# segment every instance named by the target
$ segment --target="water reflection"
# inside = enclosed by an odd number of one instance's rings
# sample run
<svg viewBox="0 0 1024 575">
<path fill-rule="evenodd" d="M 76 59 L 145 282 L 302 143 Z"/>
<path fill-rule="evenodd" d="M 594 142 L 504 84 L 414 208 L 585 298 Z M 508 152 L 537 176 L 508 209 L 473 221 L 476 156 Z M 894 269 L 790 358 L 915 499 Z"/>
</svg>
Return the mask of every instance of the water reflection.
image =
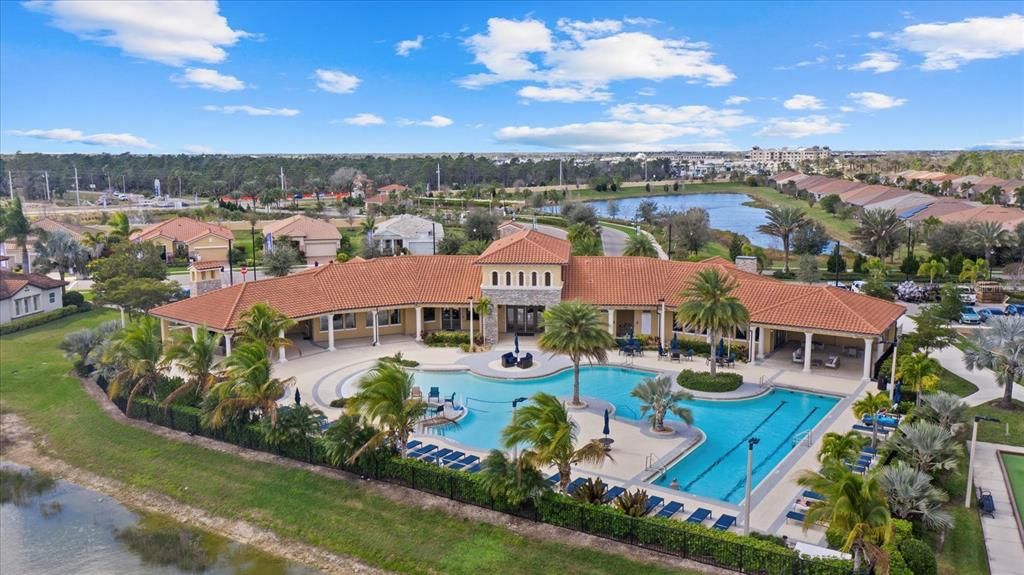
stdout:
<svg viewBox="0 0 1024 575">
<path fill-rule="evenodd" d="M 101 494 L 64 481 L 58 481 L 23 467 L 0 462 L 0 565 L 0 573 L 64 574 L 93 575 L 116 573 L 136 573 L 146 575 L 171 575 L 187 573 L 204 573 L 213 575 L 310 575 L 318 572 L 281 559 L 206 531 L 198 530 L 162 517 L 138 513 Z"/>
</svg>

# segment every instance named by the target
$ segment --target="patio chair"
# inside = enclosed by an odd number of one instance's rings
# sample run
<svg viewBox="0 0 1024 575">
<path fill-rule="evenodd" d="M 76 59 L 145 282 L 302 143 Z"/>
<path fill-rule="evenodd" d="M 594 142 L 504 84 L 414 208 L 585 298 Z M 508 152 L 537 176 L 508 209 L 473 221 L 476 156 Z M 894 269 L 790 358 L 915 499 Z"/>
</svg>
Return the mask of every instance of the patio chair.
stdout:
<svg viewBox="0 0 1024 575">
<path fill-rule="evenodd" d="M 459 451 L 454 451 L 444 456 L 442 459 L 443 464 L 446 465 L 453 463 L 458 460 L 466 456 L 465 452 Z"/>
<path fill-rule="evenodd" d="M 554 485 L 558 483 L 560 478 L 560 474 L 556 472 L 556 473 L 551 476 L 546 480 L 550 485 Z"/>
<path fill-rule="evenodd" d="M 435 401 L 440 402 L 440 394 L 439 387 L 433 386 L 429 389 L 428 398 L 428 402 Z"/>
<path fill-rule="evenodd" d="M 659 341 L 658 348 L 658 359 L 659 361 L 665 358 L 669 357 L 669 355 Z"/>
<path fill-rule="evenodd" d="M 457 470 L 463 469 L 479 461 L 479 457 L 475 455 L 471 455 L 463 458 L 453 463 L 448 466 L 450 469 Z"/>
<path fill-rule="evenodd" d="M 411 398 L 413 399 L 417 399 L 422 400 L 422 391 L 420 387 L 418 386 L 413 386 L 411 392 Z"/>
<path fill-rule="evenodd" d="M 699 524 L 704 522 L 708 518 L 711 516 L 711 511 L 705 508 L 699 508 L 689 516 L 686 521 L 691 523 L 695 523 Z"/>
<path fill-rule="evenodd" d="M 586 478 L 580 477 L 574 480 L 568 485 L 566 489 L 566 493 L 571 494 L 577 489 L 586 483 Z"/>
<path fill-rule="evenodd" d="M 987 515 L 994 518 L 995 507 L 993 498 L 990 491 L 979 488 L 978 489 L 978 503 L 979 509 L 982 515 Z"/>
<path fill-rule="evenodd" d="M 660 505 L 664 502 L 663 498 L 656 496 L 652 497 L 648 497 L 644 512 L 644 516 L 645 515 L 651 512 Z"/>
<path fill-rule="evenodd" d="M 727 357 L 725 361 L 725 364 L 729 367 L 735 367 L 736 360 L 736 356 L 735 352 L 730 352 Z"/>
<path fill-rule="evenodd" d="M 695 355 L 694 349 L 691 347 L 687 349 L 686 354 L 686 359 L 689 361 L 693 361 L 693 359 Z"/>
<path fill-rule="evenodd" d="M 420 447 L 409 453 L 406 455 L 410 458 L 417 459 L 423 456 L 432 451 L 437 449 L 437 446 L 433 444 L 430 444 L 425 446 Z"/>
<path fill-rule="evenodd" d="M 805 514 L 797 511 L 789 511 L 786 515 L 787 520 L 792 520 L 801 523 L 803 523 L 805 519 Z"/>
<path fill-rule="evenodd" d="M 454 400 L 455 402 L 456 392 L 453 392 L 451 396 L 451 397 L 446 398 L 445 397 L 444 402 L 446 404 L 450 403 L 454 408 L 455 405 Z"/>
<path fill-rule="evenodd" d="M 681 355 L 680 351 L 678 347 L 672 346 L 670 353 L 670 361 L 681 361 Z"/>
<path fill-rule="evenodd" d="M 410 440 L 406 445 L 406 451 L 411 450 L 416 448 L 422 444 L 422 442 L 418 440 Z"/>
<path fill-rule="evenodd" d="M 532 353 L 527 352 L 523 357 L 519 359 L 518 364 L 519 369 L 525 369 L 529 368 L 533 366 L 533 358 Z"/>
<path fill-rule="evenodd" d="M 677 513 L 684 511 L 684 504 L 674 501 L 672 501 L 664 506 L 655 516 L 665 518 L 670 518 Z"/>
<path fill-rule="evenodd" d="M 713 525 L 712 528 L 717 530 L 726 531 L 736 523 L 736 517 L 734 516 L 723 514 L 718 519 Z"/>
<path fill-rule="evenodd" d="M 862 450 L 863 453 L 873 454 L 877 454 L 877 448 L 869 446 L 865 446 Z"/>
<path fill-rule="evenodd" d="M 803 363 L 803 348 L 801 347 L 794 351 L 792 355 L 792 363 Z"/>
<path fill-rule="evenodd" d="M 501 356 L 502 363 L 502 367 L 507 368 L 515 367 L 517 365 L 517 361 L 515 356 L 513 352 L 507 352 Z"/>
<path fill-rule="evenodd" d="M 439 461 L 440 459 L 453 452 L 453 450 L 449 448 L 444 448 L 429 454 L 422 458 L 420 458 L 424 461 Z"/>
<path fill-rule="evenodd" d="M 624 488 L 620 486 L 615 486 L 608 490 L 605 495 L 603 499 L 603 503 L 609 503 L 625 492 Z"/>
<path fill-rule="evenodd" d="M 814 491 L 809 490 L 805 490 L 802 495 L 806 498 L 819 501 L 823 501 L 824 497 L 820 494 Z"/>
<path fill-rule="evenodd" d="M 465 469 L 466 473 L 476 473 L 480 471 L 481 467 L 480 463 L 476 463 Z"/>
<path fill-rule="evenodd" d="M 840 357 L 837 355 L 832 355 L 828 357 L 828 361 L 825 363 L 825 367 L 831 369 L 838 369 L 840 365 Z"/>
</svg>

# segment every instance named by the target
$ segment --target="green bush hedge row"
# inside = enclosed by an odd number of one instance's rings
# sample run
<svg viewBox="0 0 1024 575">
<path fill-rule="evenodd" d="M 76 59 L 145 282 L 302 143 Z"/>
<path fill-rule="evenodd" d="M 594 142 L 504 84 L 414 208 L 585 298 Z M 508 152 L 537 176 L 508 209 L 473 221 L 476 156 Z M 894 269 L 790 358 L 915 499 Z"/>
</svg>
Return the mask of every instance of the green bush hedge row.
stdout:
<svg viewBox="0 0 1024 575">
<path fill-rule="evenodd" d="M 431 347 L 458 347 L 464 344 L 468 346 L 469 342 L 469 336 L 467 332 L 457 331 L 436 331 L 428 334 L 424 340 L 425 344 Z"/>
<path fill-rule="evenodd" d="M 85 311 L 91 307 L 87 305 L 80 307 L 73 305 L 67 305 L 67 306 L 57 309 L 33 315 L 29 317 L 12 321 L 12 322 L 0 326 L 0 335 L 5 335 L 35 327 L 72 315 L 81 311 Z"/>
<path fill-rule="evenodd" d="M 710 357 L 711 353 L 711 344 L 704 339 L 698 339 L 690 337 L 679 338 L 679 348 L 681 352 L 685 354 L 688 349 L 693 349 L 695 354 L 704 357 Z M 733 341 L 731 346 L 727 346 L 726 356 L 729 352 L 734 353 L 737 361 L 745 362 L 748 356 L 748 348 L 746 343 Z"/>
<path fill-rule="evenodd" d="M 703 372 L 697 372 L 690 370 L 682 370 L 677 377 L 677 381 L 680 386 L 692 390 L 710 392 L 725 392 L 732 391 L 740 387 L 743 382 L 742 375 L 735 373 L 718 373 L 713 376 L 709 373 Z"/>
</svg>

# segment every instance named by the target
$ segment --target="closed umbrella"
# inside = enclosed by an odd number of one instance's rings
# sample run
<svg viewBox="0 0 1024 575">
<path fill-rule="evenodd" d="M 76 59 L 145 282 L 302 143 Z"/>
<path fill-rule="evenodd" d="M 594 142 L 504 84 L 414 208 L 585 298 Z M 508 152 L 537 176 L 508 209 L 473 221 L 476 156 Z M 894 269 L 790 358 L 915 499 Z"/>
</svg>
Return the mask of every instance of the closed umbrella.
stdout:
<svg viewBox="0 0 1024 575">
<path fill-rule="evenodd" d="M 604 411 L 604 419 L 603 434 L 607 437 L 610 433 L 610 414 L 609 409 L 606 408 Z"/>
<path fill-rule="evenodd" d="M 892 399 L 894 404 L 899 404 L 902 394 L 902 381 L 897 381 L 894 386 L 893 394 Z"/>
<path fill-rule="evenodd" d="M 517 359 L 520 352 L 519 345 L 519 341 L 518 334 L 515 334 L 514 339 L 514 355 L 515 355 Z"/>
<path fill-rule="evenodd" d="M 715 352 L 716 357 L 725 357 L 725 348 L 724 339 L 720 339 L 717 347 L 716 354 Z"/>
</svg>

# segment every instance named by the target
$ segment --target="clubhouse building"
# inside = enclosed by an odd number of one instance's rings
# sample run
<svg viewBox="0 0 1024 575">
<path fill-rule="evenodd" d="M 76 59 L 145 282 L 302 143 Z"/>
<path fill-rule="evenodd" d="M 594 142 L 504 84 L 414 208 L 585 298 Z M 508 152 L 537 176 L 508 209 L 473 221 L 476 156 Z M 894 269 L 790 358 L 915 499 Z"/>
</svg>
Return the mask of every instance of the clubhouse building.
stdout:
<svg viewBox="0 0 1024 575">
<path fill-rule="evenodd" d="M 163 337 L 172 329 L 201 326 L 224 335 L 224 353 L 230 355 L 233 335 L 242 314 L 254 304 L 264 302 L 297 321 L 288 336 L 333 351 L 338 344 L 354 340 L 376 345 L 384 337 L 407 337 L 418 342 L 431 331 L 483 331 L 484 340 L 493 344 L 504 336 L 537 334 L 542 331 L 541 312 L 559 301 L 579 300 L 598 307 L 613 335 L 646 335 L 667 343 L 675 337 L 685 339 L 706 337 L 674 322 L 674 311 L 683 300 L 680 294 L 691 277 L 700 270 L 714 268 L 733 278 L 738 286 L 734 293 L 750 312 L 750 324 L 728 339 L 747 344 L 748 361 L 760 361 L 773 355 L 808 371 L 839 366 L 839 357 L 867 381 L 872 375 L 875 365 L 895 339 L 897 320 L 906 310 L 900 305 L 833 287 L 787 283 L 745 270 L 719 257 L 690 263 L 639 257 L 571 257 L 569 242 L 527 228 L 494 241 L 481 255 L 414 255 L 330 263 L 282 277 L 236 284 L 153 309 L 151 314 L 160 318 Z M 491 300 L 491 312 L 485 319 L 470 312 L 483 296 Z M 283 348 L 279 359 L 286 361 Z"/>
</svg>

